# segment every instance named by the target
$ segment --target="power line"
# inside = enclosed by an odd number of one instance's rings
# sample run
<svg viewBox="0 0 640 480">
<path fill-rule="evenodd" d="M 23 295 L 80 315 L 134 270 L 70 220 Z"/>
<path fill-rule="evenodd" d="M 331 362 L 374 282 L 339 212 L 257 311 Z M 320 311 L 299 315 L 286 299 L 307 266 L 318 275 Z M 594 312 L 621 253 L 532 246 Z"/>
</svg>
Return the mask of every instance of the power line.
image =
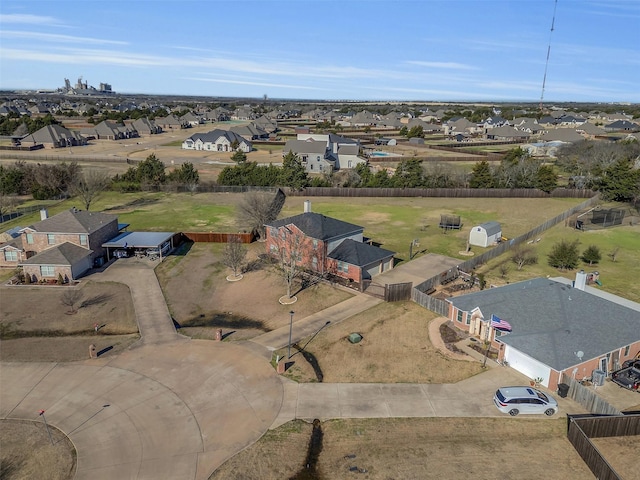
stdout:
<svg viewBox="0 0 640 480">
<path fill-rule="evenodd" d="M 541 96 L 540 101 L 540 112 L 543 108 L 543 102 L 548 66 L 550 56 L 551 44 L 551 40 L 552 34 L 554 30 L 556 10 L 557 6 L 557 0 L 555 0 L 552 20 L 549 38 L 548 47 L 545 66 L 543 79 Z"/>
</svg>

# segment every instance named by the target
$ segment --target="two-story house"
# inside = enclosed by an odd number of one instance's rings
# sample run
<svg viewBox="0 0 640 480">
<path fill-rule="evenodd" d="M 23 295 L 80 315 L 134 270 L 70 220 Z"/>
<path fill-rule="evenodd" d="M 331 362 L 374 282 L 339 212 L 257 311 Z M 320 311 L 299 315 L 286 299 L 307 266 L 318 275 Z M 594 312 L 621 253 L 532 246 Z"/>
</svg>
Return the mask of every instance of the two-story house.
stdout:
<svg viewBox="0 0 640 480">
<path fill-rule="evenodd" d="M 349 169 L 355 168 L 359 164 L 368 162 L 365 158 L 359 156 L 360 145 L 359 141 L 333 134 L 323 134 L 299 133 L 296 140 L 288 140 L 283 150 L 283 156 L 293 151 L 299 158 L 308 173 L 330 173 L 334 170 Z"/>
<path fill-rule="evenodd" d="M 98 212 L 83 211 L 73 208 L 49 218 L 45 210 L 41 211 L 41 221 L 21 230 L 22 247 L 27 258 L 19 263 L 25 275 L 29 275 L 33 281 L 56 279 L 60 275 L 67 280 L 76 279 L 93 266 L 95 259 L 104 257 L 103 243 L 118 235 L 119 231 L 117 216 Z"/>
<path fill-rule="evenodd" d="M 363 281 L 369 280 L 375 275 L 393 268 L 394 252 L 377 247 L 364 242 L 363 227 L 319 214 L 311 211 L 310 201 L 305 201 L 304 213 L 274 221 L 266 224 L 266 246 L 267 254 L 276 257 L 286 256 L 295 258 L 301 268 L 323 275 L 333 275 L 362 285 Z"/>
</svg>

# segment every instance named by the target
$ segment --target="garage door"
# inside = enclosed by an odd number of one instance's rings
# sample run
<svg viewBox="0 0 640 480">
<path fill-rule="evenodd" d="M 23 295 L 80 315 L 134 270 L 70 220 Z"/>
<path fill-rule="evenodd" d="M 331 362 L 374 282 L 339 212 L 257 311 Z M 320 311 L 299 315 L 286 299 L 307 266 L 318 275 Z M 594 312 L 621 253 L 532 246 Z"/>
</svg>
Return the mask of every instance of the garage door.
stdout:
<svg viewBox="0 0 640 480">
<path fill-rule="evenodd" d="M 540 383 L 547 388 L 549 382 L 551 368 L 508 345 L 505 347 L 505 357 L 510 367 L 532 379 L 540 377 L 544 380 Z"/>
</svg>

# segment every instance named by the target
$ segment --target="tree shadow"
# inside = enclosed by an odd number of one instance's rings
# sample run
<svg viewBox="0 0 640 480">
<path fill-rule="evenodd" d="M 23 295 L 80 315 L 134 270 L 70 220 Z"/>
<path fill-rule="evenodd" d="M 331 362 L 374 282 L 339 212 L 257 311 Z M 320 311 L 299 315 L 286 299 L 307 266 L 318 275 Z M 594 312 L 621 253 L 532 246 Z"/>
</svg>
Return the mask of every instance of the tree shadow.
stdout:
<svg viewBox="0 0 640 480">
<path fill-rule="evenodd" d="M 265 332 L 269 331 L 262 321 L 248 318 L 228 313 L 215 313 L 212 315 L 200 315 L 187 320 L 182 323 L 181 328 L 192 327 L 203 327 L 220 328 L 228 330 L 245 329 L 256 329 Z"/>
<path fill-rule="evenodd" d="M 242 269 L 242 273 L 247 273 L 255 271 L 258 271 L 262 269 L 264 265 L 264 262 L 260 259 L 258 258 L 245 264 Z"/>
<path fill-rule="evenodd" d="M 100 305 L 105 303 L 109 301 L 113 298 L 113 294 L 99 294 L 92 297 L 82 301 L 79 308 L 84 308 L 95 305 Z"/>
<path fill-rule="evenodd" d="M 153 198 L 139 198 L 127 203 L 107 208 L 103 211 L 108 211 L 119 210 L 133 207 L 137 207 L 151 205 L 156 203 L 160 200 Z"/>
</svg>

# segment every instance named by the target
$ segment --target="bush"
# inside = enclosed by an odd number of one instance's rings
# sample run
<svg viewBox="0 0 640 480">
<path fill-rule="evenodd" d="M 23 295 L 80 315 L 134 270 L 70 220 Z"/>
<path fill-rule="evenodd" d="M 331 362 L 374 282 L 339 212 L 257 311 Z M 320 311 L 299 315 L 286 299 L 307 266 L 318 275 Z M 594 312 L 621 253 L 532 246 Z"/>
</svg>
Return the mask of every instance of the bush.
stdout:
<svg viewBox="0 0 640 480">
<path fill-rule="evenodd" d="M 561 241 L 553 245 L 552 249 L 548 257 L 548 261 L 549 265 L 562 270 L 569 269 L 573 269 L 577 267 L 579 260 L 578 244 L 579 244 L 578 240 L 571 242 L 562 239 Z"/>
</svg>

